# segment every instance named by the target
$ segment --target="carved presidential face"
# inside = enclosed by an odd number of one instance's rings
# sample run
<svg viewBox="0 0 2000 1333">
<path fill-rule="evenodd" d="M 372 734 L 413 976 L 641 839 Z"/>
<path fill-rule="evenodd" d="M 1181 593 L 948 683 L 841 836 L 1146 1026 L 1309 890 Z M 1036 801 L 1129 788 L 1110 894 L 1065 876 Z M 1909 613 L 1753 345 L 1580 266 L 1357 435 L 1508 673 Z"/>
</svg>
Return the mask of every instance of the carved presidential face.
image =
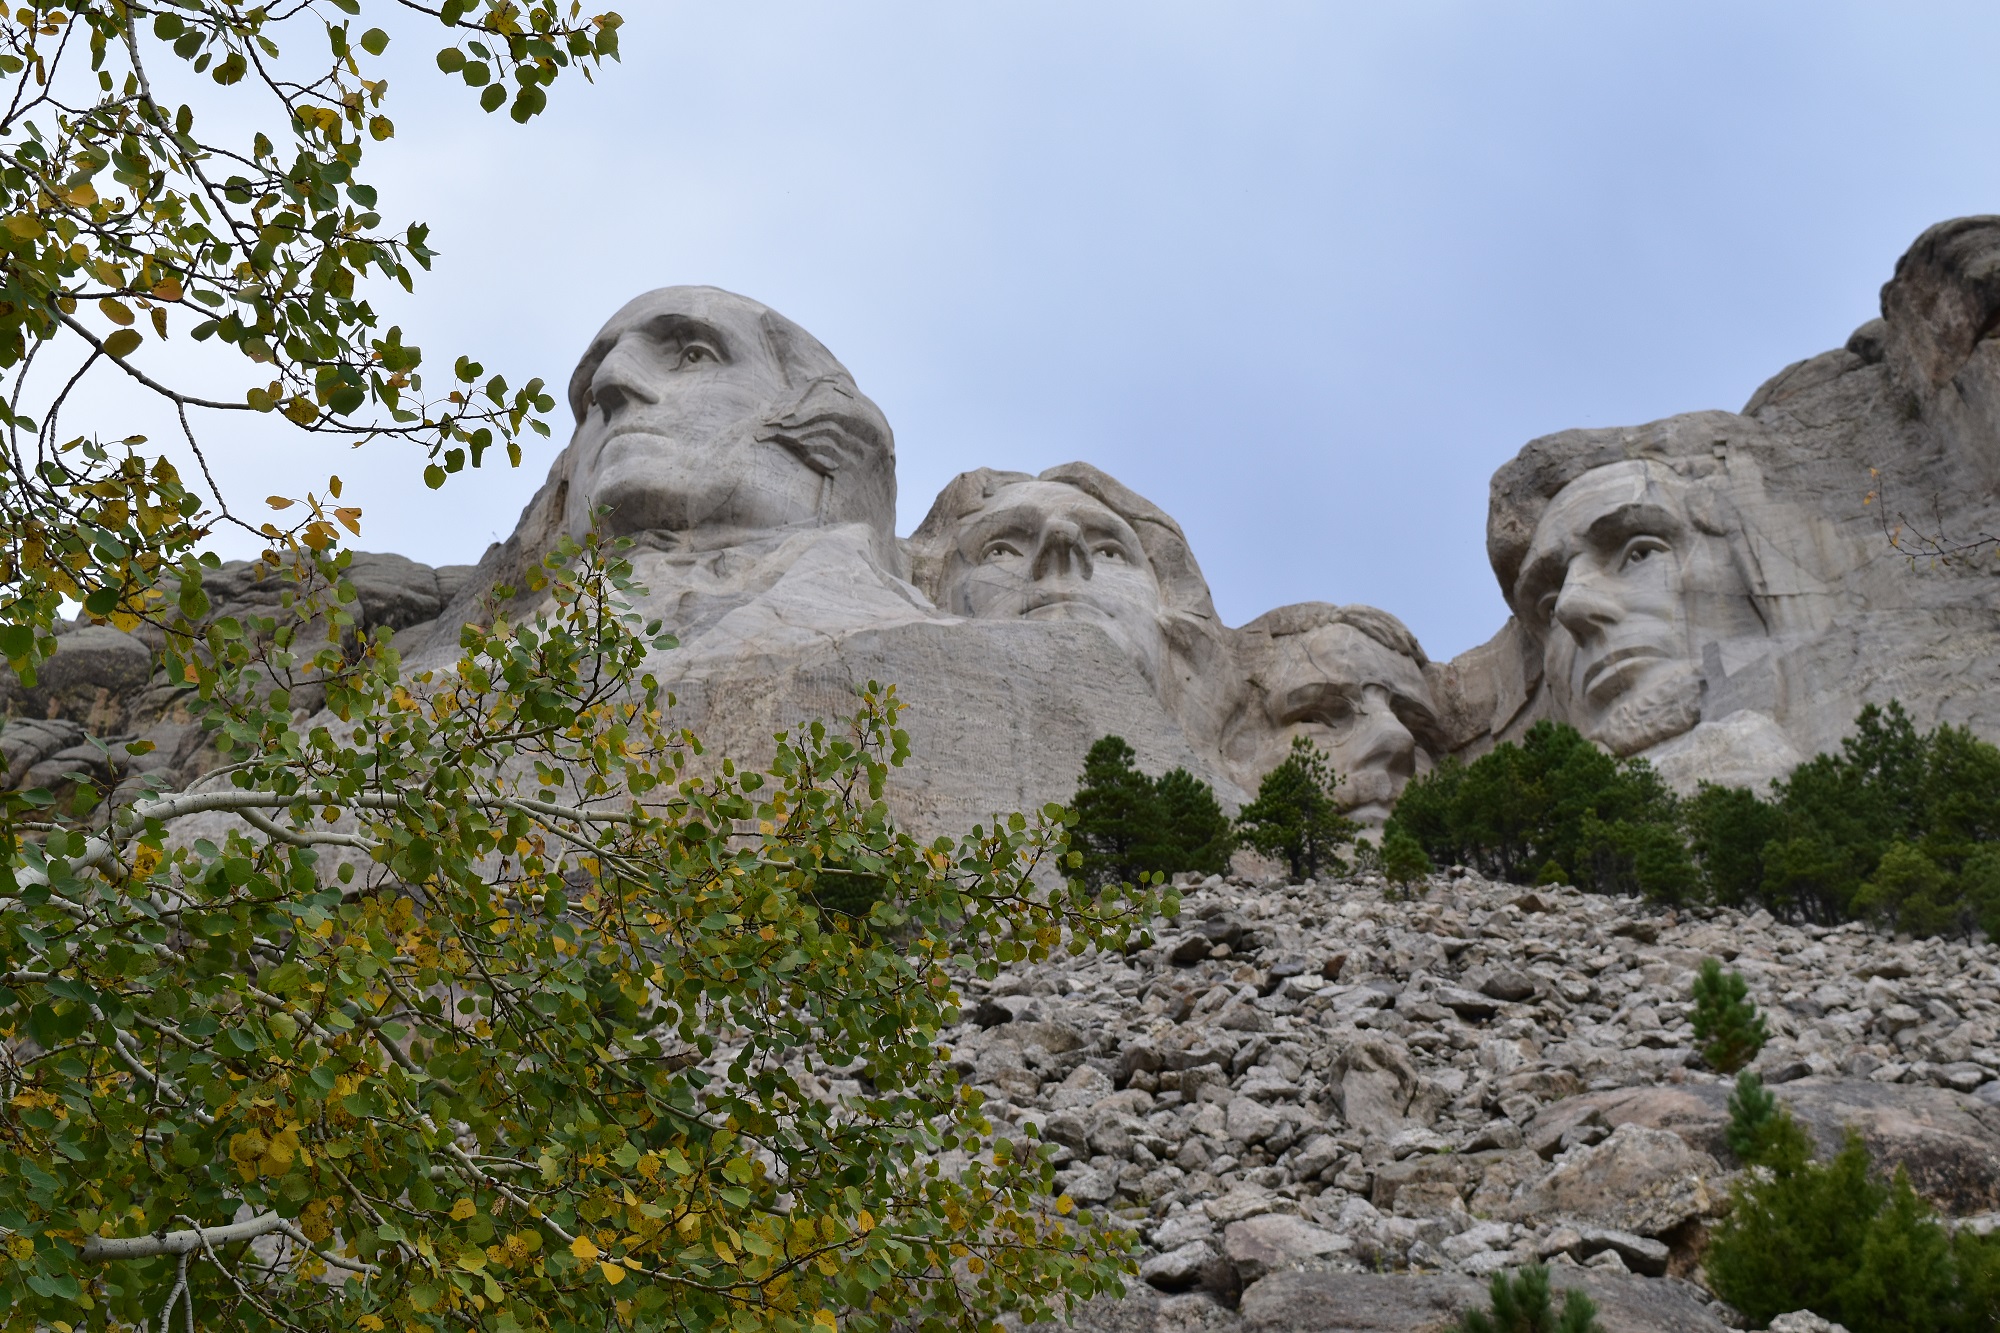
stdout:
<svg viewBox="0 0 2000 1333">
<path fill-rule="evenodd" d="M 1550 503 L 1535 532 L 1516 589 L 1515 604 L 1524 621 L 1544 642 L 1544 668 L 1560 713 L 1583 734 L 1623 756 L 1683 733 L 1699 721 L 1702 695 L 1701 643 L 1762 632 L 1762 626 L 1726 539 L 1700 530 L 1689 515 L 1689 485 L 1659 464 L 1631 460 L 1594 469 L 1567 485 Z"/>
<path fill-rule="evenodd" d="M 565 519 L 571 533 L 581 535 L 597 506 L 609 506 L 608 530 L 614 534 L 656 530 L 721 541 L 801 524 L 866 519 L 886 528 L 893 508 L 893 465 L 884 442 L 824 430 L 813 438 L 773 435 L 772 420 L 800 398 L 800 387 L 790 382 L 778 338 L 790 327 L 753 302 L 712 288 L 669 288 L 642 296 L 615 315 L 594 340 L 571 385 L 579 418 Z M 829 391 L 851 402 L 859 398 L 843 379 L 844 388 Z M 878 495 L 887 474 L 887 510 Z"/>
<path fill-rule="evenodd" d="M 1266 771 L 1284 759 L 1294 736 L 1305 736 L 1328 754 L 1341 782 L 1336 795 L 1349 816 L 1370 827 L 1384 822 L 1406 783 L 1416 774 L 1421 755 L 1415 732 L 1427 728 L 1435 712 L 1419 664 L 1353 626 L 1337 623 L 1274 639 L 1259 676 L 1268 731 L 1259 744 L 1258 772 Z"/>
<path fill-rule="evenodd" d="M 1149 680 L 1155 680 L 1166 651 L 1161 621 L 1164 611 L 1159 584 L 1133 527 L 1113 510 L 1078 487 L 1056 482 L 1024 481 L 1002 487 L 960 522 L 940 586 L 940 604 L 951 613 L 977 618 L 1018 618 L 1047 621 L 1078 620 L 1099 624 L 1133 657 Z"/>
</svg>

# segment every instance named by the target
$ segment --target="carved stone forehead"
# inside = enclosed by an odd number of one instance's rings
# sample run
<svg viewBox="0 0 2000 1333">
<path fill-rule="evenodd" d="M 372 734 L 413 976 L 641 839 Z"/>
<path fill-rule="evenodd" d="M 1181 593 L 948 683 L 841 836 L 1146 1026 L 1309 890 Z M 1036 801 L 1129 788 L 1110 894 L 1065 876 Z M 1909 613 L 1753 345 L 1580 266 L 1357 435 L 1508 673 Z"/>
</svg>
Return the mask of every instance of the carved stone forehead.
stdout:
<svg viewBox="0 0 2000 1333">
<path fill-rule="evenodd" d="M 762 345 L 761 320 L 772 311 L 759 302 L 716 288 L 705 286 L 674 286 L 651 290 L 631 300 L 610 317 L 593 340 L 595 344 L 664 319 L 682 318 L 713 324 L 726 334 L 733 334 L 747 345 L 733 351 L 769 353 Z"/>
<path fill-rule="evenodd" d="M 964 521 L 968 530 L 981 531 L 997 523 L 1040 527 L 1052 518 L 1061 517 L 1111 531 L 1136 543 L 1138 537 L 1128 522 L 1098 498 L 1071 484 L 1028 479 L 997 487 Z"/>
<path fill-rule="evenodd" d="M 1722 454 L 1742 452 L 1755 459 L 1772 448 L 1772 437 L 1760 423 L 1735 413 L 1709 411 L 1685 414 L 1637 427 L 1564 431 L 1531 441 L 1495 472 L 1490 485 L 1487 530 L 1488 557 L 1503 594 L 1511 604 L 1530 545 L 1552 500 L 1577 479 L 1601 467 L 1646 459 L 1675 474 L 1694 480 L 1718 471 Z"/>
<path fill-rule="evenodd" d="M 1526 571 L 1552 556 L 1565 560 L 1574 553 L 1574 546 L 1601 525 L 1623 514 L 1662 512 L 1685 523 L 1686 483 L 1661 464 L 1645 460 L 1628 460 L 1595 468 L 1565 486 L 1544 509 L 1522 566 Z"/>
<path fill-rule="evenodd" d="M 702 336 L 724 344 L 716 350 L 731 360 L 761 365 L 773 372 L 786 388 L 798 388 L 814 380 L 835 374 L 852 380 L 845 368 L 823 344 L 797 324 L 760 302 L 711 286 L 687 285 L 657 288 L 628 301 L 599 330 L 572 375 L 569 392 L 571 405 L 580 421 L 587 409 L 589 379 L 608 352 L 625 333 L 641 329 L 664 335 Z"/>
<path fill-rule="evenodd" d="M 1325 682 L 1345 687 L 1383 686 L 1396 695 L 1428 704 L 1429 690 L 1416 660 L 1383 644 L 1352 624 L 1326 624 L 1303 633 L 1280 636 L 1270 641 L 1269 687 L 1275 692 L 1289 691 L 1313 682 Z"/>
</svg>

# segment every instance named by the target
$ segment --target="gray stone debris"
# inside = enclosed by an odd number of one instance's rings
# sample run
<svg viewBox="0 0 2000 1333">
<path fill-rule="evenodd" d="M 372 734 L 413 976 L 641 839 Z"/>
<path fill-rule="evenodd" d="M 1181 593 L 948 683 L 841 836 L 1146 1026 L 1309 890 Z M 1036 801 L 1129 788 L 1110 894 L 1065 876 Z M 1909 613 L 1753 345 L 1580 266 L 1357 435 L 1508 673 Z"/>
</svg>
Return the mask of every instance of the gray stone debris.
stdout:
<svg viewBox="0 0 2000 1333">
<path fill-rule="evenodd" d="M 1091 1307 L 1084 1328 L 1283 1327 L 1276 1310 L 1305 1311 L 1315 1291 L 1387 1311 L 1374 1323 L 1315 1316 L 1296 1328 L 1424 1328 L 1437 1321 L 1440 1293 L 1477 1291 L 1491 1274 L 1541 1260 L 1609 1292 L 1607 1328 L 1722 1329 L 1733 1316 L 1700 1288 L 1699 1254 L 1739 1169 L 1724 1140 L 1730 1081 L 1704 1067 L 1694 1045 L 1687 998 L 1695 969 L 1711 955 L 1743 973 L 1773 1035 L 1755 1065 L 1828 1153 L 1852 1125 L 1886 1167 L 1898 1165 L 1959 1227 L 1990 1227 L 2000 1216 L 2000 951 L 1990 943 L 1894 939 L 1855 925 L 1829 929 L 1725 910 L 1656 913 L 1634 900 L 1507 886 L 1455 871 L 1414 901 L 1389 901 L 1375 878 L 1301 885 L 1214 878 L 1185 887 L 1180 920 L 1135 954 L 1068 957 L 962 986 L 969 1020 L 946 1035 L 956 1067 L 983 1092 L 1002 1136 L 1038 1134 L 1053 1146 L 1059 1190 L 1137 1234 L 1143 1286 L 1122 1304 Z M 1223 958 L 1180 946 L 1226 933 L 1235 941 Z"/>
</svg>

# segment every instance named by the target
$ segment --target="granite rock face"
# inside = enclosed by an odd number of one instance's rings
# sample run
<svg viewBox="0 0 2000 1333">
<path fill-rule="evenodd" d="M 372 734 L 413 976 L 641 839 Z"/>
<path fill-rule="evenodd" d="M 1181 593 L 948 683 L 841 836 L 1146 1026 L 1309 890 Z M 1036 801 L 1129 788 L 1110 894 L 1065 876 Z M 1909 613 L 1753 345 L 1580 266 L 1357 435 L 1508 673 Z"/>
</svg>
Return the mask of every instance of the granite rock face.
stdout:
<svg viewBox="0 0 2000 1333">
<path fill-rule="evenodd" d="M 1496 638 L 1442 670 L 1449 748 L 1476 752 L 1546 717 L 1568 722 L 1619 755 L 1644 754 L 1683 790 L 1704 779 L 1749 786 L 1786 773 L 1803 757 L 1835 747 L 1863 704 L 1901 700 L 1921 727 L 1947 721 L 1999 738 L 2000 593 L 1983 564 L 2000 523 L 2000 217 L 1944 222 L 1919 238 L 1882 291 L 1881 312 L 1839 348 L 1787 368 L 1758 390 L 1741 413 L 1700 411 L 1629 429 L 1571 430 L 1530 442 L 1493 477 L 1488 525 L 1488 557 L 1515 616 Z"/>
<path fill-rule="evenodd" d="M 1094 467 L 1075 462 L 1035 475 L 981 468 L 953 479 L 907 542 L 895 537 L 895 440 L 888 421 L 829 349 L 768 306 L 709 287 L 669 287 L 642 295 L 615 314 L 585 350 L 568 385 L 576 431 L 510 535 L 473 566 L 427 567 L 390 554 L 353 557 L 360 627 L 390 629 L 413 665 L 449 659 L 464 621 L 495 615 L 494 589 L 512 586 L 561 539 L 598 527 L 634 540 L 643 611 L 659 616 L 683 645 L 650 663 L 714 754 L 759 763 L 777 730 L 851 713 L 867 681 L 898 685 L 915 758 L 888 791 L 903 822 L 926 836 L 1070 796 L 1087 746 L 1106 733 L 1124 735 L 1149 773 L 1184 767 L 1237 806 L 1301 736 L 1330 753 L 1350 816 L 1379 826 L 1407 782 L 1445 754 L 1474 755 L 1548 717 L 1571 723 L 1617 755 L 1646 755 L 1677 788 L 1706 780 L 1755 787 L 1839 743 L 1862 704 L 1901 700 L 1921 727 L 1948 721 L 2000 740 L 2000 592 L 1988 572 L 2000 515 L 2000 217 L 1940 223 L 1917 240 L 1882 291 L 1881 312 L 1837 349 L 1784 369 L 1738 413 L 1703 410 L 1628 429 L 1570 430 L 1529 442 L 1492 478 L 1488 559 L 1514 614 L 1489 642 L 1448 662 L 1431 661 L 1401 621 L 1372 608 L 1312 602 L 1280 607 L 1235 630 L 1221 623 L 1187 537 L 1168 514 Z M 74 722 L 87 736 L 46 754 L 26 732 L 7 746 L 52 773 L 182 783 L 206 762 L 176 688 L 152 677 L 157 636 L 78 625 L 31 690 L 0 678 L 0 712 L 16 722 Z M 211 577 L 214 615 L 272 614 L 284 583 L 259 565 L 234 564 Z M 119 743 L 138 739 L 160 756 L 140 765 Z"/>
</svg>

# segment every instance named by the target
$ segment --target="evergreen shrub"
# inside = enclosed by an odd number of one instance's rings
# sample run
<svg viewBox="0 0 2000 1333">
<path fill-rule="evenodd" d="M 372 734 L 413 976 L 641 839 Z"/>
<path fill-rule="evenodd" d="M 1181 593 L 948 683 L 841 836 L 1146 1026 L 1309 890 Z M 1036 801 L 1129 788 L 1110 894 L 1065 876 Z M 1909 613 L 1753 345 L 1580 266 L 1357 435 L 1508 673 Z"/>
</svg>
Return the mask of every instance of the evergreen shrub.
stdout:
<svg viewBox="0 0 2000 1333">
<path fill-rule="evenodd" d="M 1548 1268 L 1537 1265 L 1522 1269 L 1511 1277 L 1503 1273 L 1494 1273 L 1489 1286 L 1490 1305 L 1488 1311 L 1467 1310 L 1455 1327 L 1454 1333 L 1604 1333 L 1595 1304 L 1583 1291 L 1565 1291 L 1561 1312 L 1557 1313 L 1551 1293 Z"/>
<path fill-rule="evenodd" d="M 1338 850 L 1352 842 L 1359 827 L 1341 815 L 1334 795 L 1339 779 L 1326 755 L 1306 737 L 1294 737 L 1288 757 L 1263 778 L 1256 798 L 1239 813 L 1237 824 L 1243 840 L 1263 854 L 1285 860 L 1295 880 L 1317 875 L 1323 870 L 1339 875 L 1348 869 Z"/>
<path fill-rule="evenodd" d="M 1406 895 L 1419 886 L 1434 869 L 1432 862 L 1416 839 L 1402 828 L 1392 828 L 1385 831 L 1379 851 L 1379 859 L 1382 872 L 1391 885 Z"/>
<path fill-rule="evenodd" d="M 1703 1058 L 1712 1068 L 1726 1074 L 1735 1073 L 1754 1059 L 1769 1037 L 1762 1018 L 1749 998 L 1747 985 L 1739 972 L 1723 973 L 1718 959 L 1705 958 L 1692 985 L 1693 1014 L 1692 1027 Z"/>
<path fill-rule="evenodd" d="M 1612 758 L 1567 725 L 1544 721 L 1531 729 L 1519 743 L 1507 742 L 1468 764 L 1450 758 L 1406 787 L 1388 827 L 1411 835 L 1434 862 L 1469 864 L 1489 877 L 1517 883 L 1570 884 L 1596 892 L 1642 892 L 1659 901 L 1677 902 L 1696 893 L 1700 882 L 1681 829 L 1678 801 L 1645 760 Z"/>
<path fill-rule="evenodd" d="M 1783 919 L 1829 923 L 1861 919 L 1912 935 L 2000 935 L 2000 749 L 1955 726 L 1920 733 L 1899 704 L 1864 707 L 1838 753 L 1817 755 L 1763 793 L 1705 784 L 1685 800 L 1674 795 L 1643 759 L 1615 760 L 1567 726 L 1545 721 L 1469 764 L 1449 757 L 1404 790 L 1389 827 L 1409 834 L 1435 864 L 1468 864 L 1490 878 L 1523 884 L 1567 883 L 1594 892 L 1637 893 L 1666 906 L 1698 901 L 1747 910 L 1762 908 Z"/>
<path fill-rule="evenodd" d="M 1211 787 L 1180 768 L 1154 780 L 1137 768 L 1135 752 L 1123 738 L 1113 735 L 1100 738 L 1089 750 L 1072 804 L 1071 846 L 1081 856 L 1079 875 L 1093 888 L 1138 881 L 1147 874 L 1167 876 L 1182 872 L 1213 874 L 1225 872 L 1237 839 Z"/>
<path fill-rule="evenodd" d="M 1808 1161 L 1804 1133 L 1795 1131 L 1738 1181 L 1730 1214 L 1716 1229 L 1703 1260 L 1712 1289 L 1759 1327 L 1781 1313 L 1807 1309 L 1856 1333 L 1990 1333 L 2000 1321 L 2000 1238 L 1948 1233 L 1900 1171 L 1886 1184 L 1872 1175 L 1868 1150 L 1853 1133 L 1831 1163 Z"/>
</svg>

